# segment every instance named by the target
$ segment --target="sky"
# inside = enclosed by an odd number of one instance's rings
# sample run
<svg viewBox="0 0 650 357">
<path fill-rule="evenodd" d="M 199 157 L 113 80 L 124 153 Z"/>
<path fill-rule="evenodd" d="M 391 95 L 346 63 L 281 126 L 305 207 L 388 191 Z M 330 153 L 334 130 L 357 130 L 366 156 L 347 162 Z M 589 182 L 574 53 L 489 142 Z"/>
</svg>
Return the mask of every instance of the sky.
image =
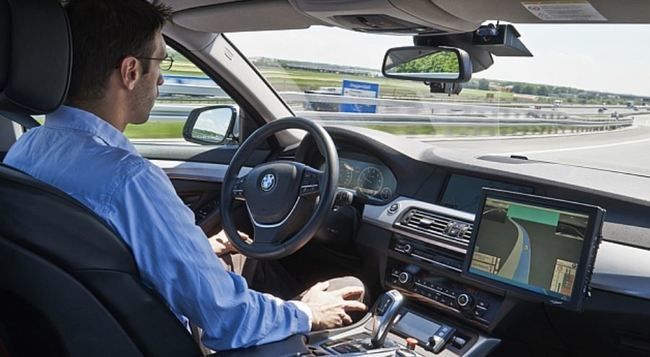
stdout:
<svg viewBox="0 0 650 357">
<path fill-rule="evenodd" d="M 519 57 L 494 57 L 494 64 L 486 70 L 474 74 L 474 78 L 485 78 L 565 86 L 605 92 L 650 96 L 650 46 L 647 41 L 650 36 L 650 25 L 544 25 L 520 24 L 515 26 L 521 35 L 520 39 L 533 54 L 533 58 Z M 247 57 L 268 57 L 354 66 L 379 69 L 387 48 L 412 45 L 412 37 L 405 36 L 374 35 L 314 25 L 311 29 L 239 33 L 233 33 L 227 35 Z"/>
</svg>

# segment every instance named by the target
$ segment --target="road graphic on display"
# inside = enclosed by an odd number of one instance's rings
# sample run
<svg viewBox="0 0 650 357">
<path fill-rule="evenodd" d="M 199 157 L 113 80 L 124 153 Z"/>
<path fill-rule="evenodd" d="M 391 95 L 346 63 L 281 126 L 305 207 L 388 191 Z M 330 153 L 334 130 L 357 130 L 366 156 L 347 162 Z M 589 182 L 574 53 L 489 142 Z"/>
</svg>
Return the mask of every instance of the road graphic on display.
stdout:
<svg viewBox="0 0 650 357">
<path fill-rule="evenodd" d="M 522 282 L 527 283 L 529 279 L 531 255 L 530 246 L 530 240 L 529 235 L 525 228 L 510 217 L 507 219 L 517 228 L 518 232 L 517 239 L 515 244 L 507 259 L 505 261 L 499 273 L 500 276 Z"/>
<path fill-rule="evenodd" d="M 567 298 L 571 295 L 587 222 L 588 216 L 488 198 L 483 211 L 470 267 L 470 271 L 480 275 L 542 294 Z"/>
</svg>

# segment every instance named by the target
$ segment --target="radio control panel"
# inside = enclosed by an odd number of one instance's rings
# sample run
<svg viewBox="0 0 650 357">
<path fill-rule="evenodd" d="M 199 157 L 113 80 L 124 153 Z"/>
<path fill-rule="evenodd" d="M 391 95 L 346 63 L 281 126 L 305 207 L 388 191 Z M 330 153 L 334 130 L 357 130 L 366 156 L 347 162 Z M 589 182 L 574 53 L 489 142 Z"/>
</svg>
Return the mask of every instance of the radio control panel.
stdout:
<svg viewBox="0 0 650 357">
<path fill-rule="evenodd" d="M 390 259 L 386 278 L 388 286 L 398 289 L 404 294 L 421 302 L 437 307 L 462 318 L 487 327 L 495 320 L 503 299 L 499 296 L 458 282 L 448 278 L 441 276 L 415 265 L 401 262 Z"/>
</svg>

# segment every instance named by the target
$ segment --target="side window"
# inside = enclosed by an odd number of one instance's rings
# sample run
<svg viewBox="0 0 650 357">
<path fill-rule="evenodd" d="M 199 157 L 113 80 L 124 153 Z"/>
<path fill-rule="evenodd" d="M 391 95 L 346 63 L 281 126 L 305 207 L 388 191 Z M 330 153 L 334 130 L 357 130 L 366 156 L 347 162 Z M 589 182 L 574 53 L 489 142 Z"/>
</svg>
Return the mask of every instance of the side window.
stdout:
<svg viewBox="0 0 650 357">
<path fill-rule="evenodd" d="M 169 141 L 173 142 L 184 141 L 183 130 L 191 111 L 195 109 L 220 105 L 229 106 L 231 110 L 224 110 L 229 108 L 217 108 L 218 110 L 209 110 L 198 115 L 195 119 L 199 132 L 203 134 L 202 138 L 208 137 L 208 140 L 190 140 L 196 143 L 207 144 L 226 143 L 233 143 L 232 140 L 224 140 L 228 134 L 232 135 L 236 128 L 237 123 L 230 124 L 231 119 L 234 119 L 238 112 L 236 103 L 211 79 L 201 70 L 181 54 L 167 45 L 167 52 L 173 60 L 170 68 L 166 68 L 170 63 L 161 63 L 162 72 L 164 77 L 164 84 L 159 87 L 159 95 L 150 114 L 149 119 L 146 123 L 139 125 L 128 125 L 125 131 L 125 135 L 134 141 L 143 140 Z M 209 140 L 207 133 L 222 140 Z M 211 130 L 207 132 L 206 127 Z"/>
</svg>

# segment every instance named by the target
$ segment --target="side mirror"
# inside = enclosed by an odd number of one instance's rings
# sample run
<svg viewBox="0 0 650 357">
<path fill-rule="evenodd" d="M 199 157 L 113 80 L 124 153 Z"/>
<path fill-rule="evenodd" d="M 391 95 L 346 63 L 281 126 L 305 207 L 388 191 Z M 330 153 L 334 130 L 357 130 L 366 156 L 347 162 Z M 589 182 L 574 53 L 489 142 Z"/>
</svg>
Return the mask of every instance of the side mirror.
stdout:
<svg viewBox="0 0 650 357">
<path fill-rule="evenodd" d="M 238 137 L 239 115 L 237 107 L 230 105 L 218 105 L 214 106 L 210 106 L 193 109 L 190 113 L 183 129 L 183 136 L 187 141 L 195 143 L 212 145 L 219 144 L 228 144 L 236 142 Z"/>
<path fill-rule="evenodd" d="M 443 82 L 460 83 L 470 81 L 472 72 L 472 64 L 468 53 L 462 49 L 449 47 L 409 46 L 389 49 L 385 55 L 382 70 L 383 75 L 388 78 L 392 78 L 432 82 Z"/>
</svg>

